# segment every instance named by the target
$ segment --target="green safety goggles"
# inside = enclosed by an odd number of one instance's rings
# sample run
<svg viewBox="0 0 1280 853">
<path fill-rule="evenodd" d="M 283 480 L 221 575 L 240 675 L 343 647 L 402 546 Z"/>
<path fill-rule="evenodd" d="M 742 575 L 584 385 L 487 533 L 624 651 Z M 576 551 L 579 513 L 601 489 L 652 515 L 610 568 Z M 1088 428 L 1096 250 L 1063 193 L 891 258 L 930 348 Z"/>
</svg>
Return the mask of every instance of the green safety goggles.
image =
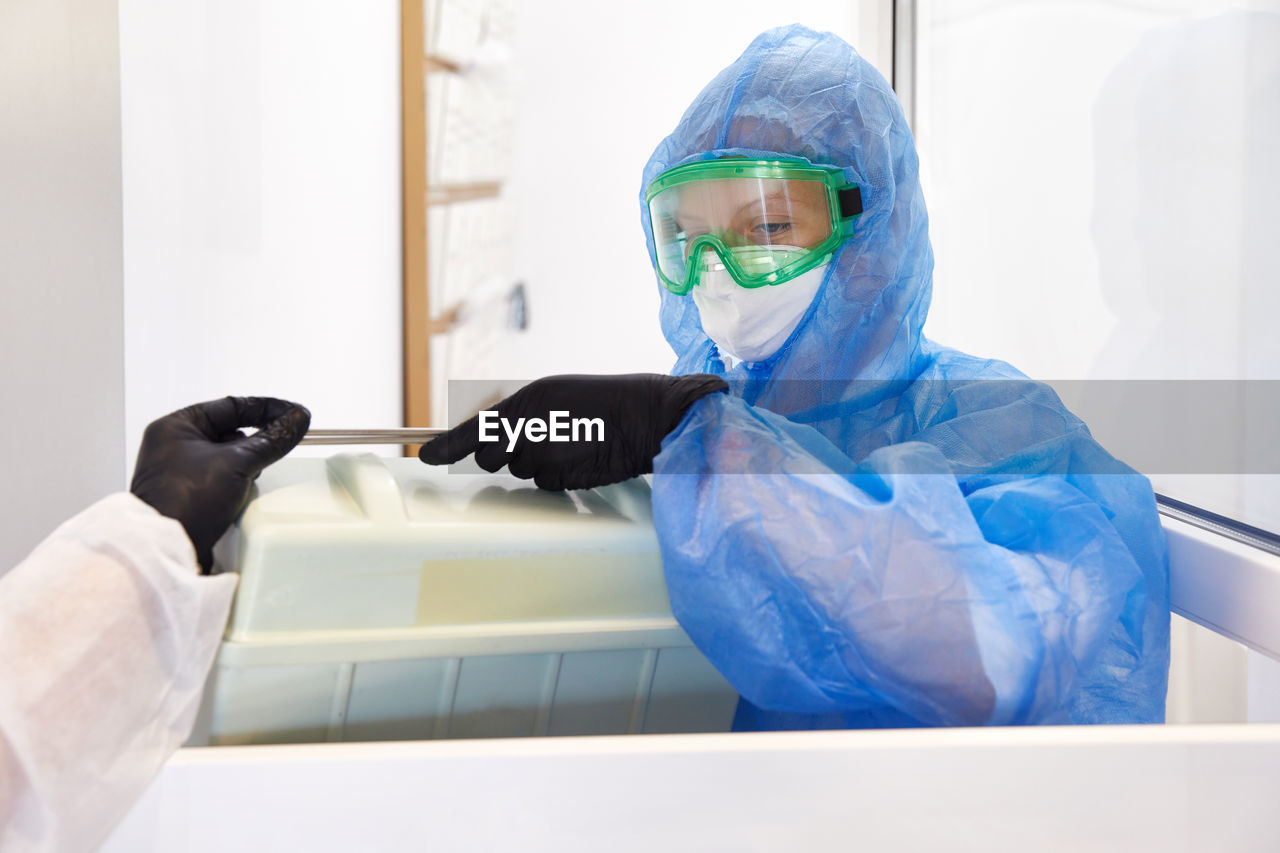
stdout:
<svg viewBox="0 0 1280 853">
<path fill-rule="evenodd" d="M 839 167 L 816 166 L 801 160 L 760 160 L 732 157 L 690 163 L 667 170 L 654 180 L 645 192 L 656 246 L 658 273 L 664 286 L 675 294 L 686 294 L 699 283 L 702 272 L 726 270 L 738 284 L 748 289 L 786 282 L 826 262 L 841 242 L 851 235 L 856 217 L 863 211 L 859 186 L 849 183 Z"/>
</svg>

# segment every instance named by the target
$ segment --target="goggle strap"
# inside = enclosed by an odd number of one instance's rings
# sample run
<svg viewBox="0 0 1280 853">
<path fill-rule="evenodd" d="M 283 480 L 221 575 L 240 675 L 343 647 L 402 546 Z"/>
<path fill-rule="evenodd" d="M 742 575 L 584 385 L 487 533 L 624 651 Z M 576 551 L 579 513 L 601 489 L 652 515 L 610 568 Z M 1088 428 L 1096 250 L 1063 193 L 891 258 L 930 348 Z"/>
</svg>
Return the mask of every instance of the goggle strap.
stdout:
<svg viewBox="0 0 1280 853">
<path fill-rule="evenodd" d="M 837 194 L 841 219 L 846 219 L 860 214 L 864 211 L 860 188 L 855 185 L 839 190 Z"/>
</svg>

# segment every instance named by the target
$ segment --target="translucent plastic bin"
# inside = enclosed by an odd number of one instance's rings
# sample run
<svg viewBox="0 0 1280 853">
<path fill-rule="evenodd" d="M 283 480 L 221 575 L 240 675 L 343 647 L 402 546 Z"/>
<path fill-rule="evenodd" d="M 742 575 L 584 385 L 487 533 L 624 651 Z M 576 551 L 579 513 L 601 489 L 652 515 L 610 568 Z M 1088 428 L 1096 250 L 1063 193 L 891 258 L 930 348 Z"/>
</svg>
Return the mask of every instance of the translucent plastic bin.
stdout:
<svg viewBox="0 0 1280 853">
<path fill-rule="evenodd" d="M 583 492 L 546 493 L 508 475 L 451 474 L 410 459 L 341 455 L 326 459 L 289 459 L 267 469 L 238 527 L 232 562 L 242 576 L 229 627 L 217 659 L 192 743 L 228 744 L 729 730 L 737 695 L 691 643 L 670 614 L 650 512 L 648 486 L 640 480 Z"/>
</svg>

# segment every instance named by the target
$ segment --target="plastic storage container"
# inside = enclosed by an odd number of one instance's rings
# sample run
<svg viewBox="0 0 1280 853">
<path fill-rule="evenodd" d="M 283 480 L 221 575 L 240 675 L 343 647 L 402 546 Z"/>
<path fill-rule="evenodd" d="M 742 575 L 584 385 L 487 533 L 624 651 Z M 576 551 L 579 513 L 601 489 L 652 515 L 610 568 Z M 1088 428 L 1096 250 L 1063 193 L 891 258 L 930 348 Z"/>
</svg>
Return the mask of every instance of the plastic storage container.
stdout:
<svg viewBox="0 0 1280 853">
<path fill-rule="evenodd" d="M 671 616 L 650 511 L 648 486 L 642 479 L 585 492 L 543 492 L 511 476 L 452 473 L 409 459 L 340 455 L 327 459 L 287 459 L 265 471 L 232 541 L 234 569 L 242 574 L 227 634 L 218 655 L 192 743 L 227 744 L 728 730 L 738 696 L 692 644 Z"/>
</svg>

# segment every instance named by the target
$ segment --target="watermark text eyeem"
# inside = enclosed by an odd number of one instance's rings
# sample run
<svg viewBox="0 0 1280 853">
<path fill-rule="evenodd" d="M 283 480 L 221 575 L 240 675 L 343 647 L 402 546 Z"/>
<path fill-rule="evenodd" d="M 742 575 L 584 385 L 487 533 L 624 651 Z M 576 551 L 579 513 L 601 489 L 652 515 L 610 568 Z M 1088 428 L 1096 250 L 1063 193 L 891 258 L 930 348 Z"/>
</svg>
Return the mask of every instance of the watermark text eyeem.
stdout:
<svg viewBox="0 0 1280 853">
<path fill-rule="evenodd" d="M 499 425 L 507 440 L 506 452 L 512 452 L 521 435 L 529 441 L 537 443 L 546 440 L 552 442 L 604 441 L 604 423 L 602 418 L 573 418 L 568 411 L 550 410 L 548 419 L 536 418 L 517 418 L 514 423 L 491 410 L 485 410 L 478 413 L 479 438 L 480 442 L 495 442 L 503 439 L 498 430 Z"/>
</svg>

